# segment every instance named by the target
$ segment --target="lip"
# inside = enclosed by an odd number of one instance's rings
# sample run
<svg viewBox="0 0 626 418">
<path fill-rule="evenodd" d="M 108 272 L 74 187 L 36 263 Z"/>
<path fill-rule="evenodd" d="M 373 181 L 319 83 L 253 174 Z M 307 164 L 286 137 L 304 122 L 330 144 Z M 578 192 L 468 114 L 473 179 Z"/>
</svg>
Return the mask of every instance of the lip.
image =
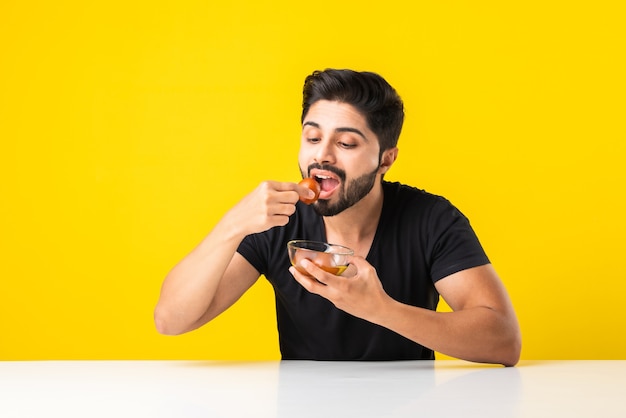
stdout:
<svg viewBox="0 0 626 418">
<path fill-rule="evenodd" d="M 310 177 L 314 178 L 322 187 L 319 197 L 319 199 L 329 199 L 333 195 L 336 190 L 338 190 L 341 184 L 341 179 L 334 173 L 328 170 L 312 169 L 310 172 Z M 334 186 L 329 188 L 329 182 L 324 182 L 324 180 L 332 180 L 331 183 L 335 183 Z"/>
</svg>

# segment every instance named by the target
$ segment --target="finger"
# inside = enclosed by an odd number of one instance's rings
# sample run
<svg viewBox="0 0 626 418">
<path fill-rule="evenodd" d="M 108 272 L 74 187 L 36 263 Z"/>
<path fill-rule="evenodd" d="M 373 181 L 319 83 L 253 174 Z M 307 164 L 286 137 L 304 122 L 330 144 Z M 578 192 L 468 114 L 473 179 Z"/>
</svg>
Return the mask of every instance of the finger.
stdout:
<svg viewBox="0 0 626 418">
<path fill-rule="evenodd" d="M 347 261 L 348 267 L 341 276 L 346 277 L 352 277 L 356 276 L 360 273 L 362 274 L 367 271 L 368 268 L 373 268 L 369 262 L 364 258 L 360 256 L 350 256 Z"/>
<path fill-rule="evenodd" d="M 297 183 L 291 182 L 268 181 L 267 181 L 266 183 L 271 186 L 274 190 L 279 191 L 298 191 L 299 187 Z"/>
<path fill-rule="evenodd" d="M 293 206 L 296 202 L 297 203 L 300 198 L 300 195 L 298 191 L 294 190 L 290 190 L 284 191 L 277 191 L 276 194 L 276 199 L 278 203 L 289 204 Z"/>
<path fill-rule="evenodd" d="M 355 255 L 348 257 L 348 264 L 353 265 L 358 269 L 361 269 L 366 267 L 370 265 L 363 257 Z"/>
<path fill-rule="evenodd" d="M 308 291 L 308 292 L 316 294 L 320 294 L 321 292 L 326 286 L 311 276 L 304 274 L 292 266 L 288 268 L 290 272 L 296 281 Z"/>
<path fill-rule="evenodd" d="M 284 226 L 288 224 L 290 219 L 291 218 L 287 215 L 280 215 L 276 214 L 278 215 L 273 215 L 268 218 L 270 228 L 274 226 Z"/>
<path fill-rule="evenodd" d="M 313 199 L 316 195 L 314 191 L 307 187 L 298 183 L 288 182 L 270 182 L 272 187 L 278 192 L 296 192 L 297 194 L 296 199 L 300 198 Z M 293 196 L 289 193 L 288 196 L 290 197 Z"/>
<path fill-rule="evenodd" d="M 298 184 L 296 184 L 296 190 L 298 193 L 299 197 L 301 197 L 307 199 L 314 199 L 316 195 L 316 193 L 308 187 L 303 186 Z"/>
<path fill-rule="evenodd" d="M 257 190 L 267 199 L 266 203 L 284 203 L 295 204 L 299 199 L 299 194 L 296 188 L 298 186 L 294 183 L 271 181 L 264 181 L 258 186 Z"/>
<path fill-rule="evenodd" d="M 334 275 L 323 270 L 315 264 L 308 259 L 303 259 L 300 264 L 304 269 L 320 283 L 324 285 L 332 285 L 336 283 L 337 277 Z"/>
<path fill-rule="evenodd" d="M 289 217 L 290 216 L 294 214 L 296 209 L 295 205 L 292 203 L 280 203 L 282 204 L 277 204 L 272 207 L 269 211 L 271 215 L 280 215 Z"/>
</svg>

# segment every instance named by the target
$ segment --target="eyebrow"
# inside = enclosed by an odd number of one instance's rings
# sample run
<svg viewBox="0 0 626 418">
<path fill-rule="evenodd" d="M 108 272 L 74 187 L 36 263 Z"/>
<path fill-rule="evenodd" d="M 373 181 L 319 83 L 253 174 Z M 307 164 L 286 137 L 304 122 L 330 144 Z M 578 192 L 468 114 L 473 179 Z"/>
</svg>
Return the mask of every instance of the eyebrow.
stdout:
<svg viewBox="0 0 626 418">
<path fill-rule="evenodd" d="M 355 128 L 349 127 L 340 127 L 335 129 L 335 132 L 341 133 L 342 132 L 348 132 L 355 133 L 362 137 L 366 142 L 369 142 L 369 139 L 359 130 Z M 316 128 L 320 129 L 320 125 L 318 123 L 311 121 L 307 121 L 303 123 L 303 127 L 308 125 Z"/>
</svg>

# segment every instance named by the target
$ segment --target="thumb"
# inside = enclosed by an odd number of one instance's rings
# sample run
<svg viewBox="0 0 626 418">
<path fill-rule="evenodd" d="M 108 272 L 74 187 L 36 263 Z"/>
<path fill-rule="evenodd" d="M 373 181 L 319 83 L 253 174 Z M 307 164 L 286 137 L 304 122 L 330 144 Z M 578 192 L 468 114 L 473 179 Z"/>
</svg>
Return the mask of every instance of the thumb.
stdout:
<svg viewBox="0 0 626 418">
<path fill-rule="evenodd" d="M 348 277 L 352 277 L 357 275 L 361 271 L 372 266 L 361 256 L 351 256 L 348 260 L 348 266 L 346 270 L 341 276 Z"/>
</svg>

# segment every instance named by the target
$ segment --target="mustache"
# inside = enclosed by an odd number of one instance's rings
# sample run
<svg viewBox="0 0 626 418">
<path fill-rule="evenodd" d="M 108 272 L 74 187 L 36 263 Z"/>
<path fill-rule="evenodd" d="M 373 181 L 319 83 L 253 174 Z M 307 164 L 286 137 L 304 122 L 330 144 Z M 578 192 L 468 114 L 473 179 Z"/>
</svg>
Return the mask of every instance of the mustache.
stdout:
<svg viewBox="0 0 626 418">
<path fill-rule="evenodd" d="M 343 183 L 344 183 L 346 178 L 346 174 L 345 171 L 330 165 L 324 165 L 316 163 L 313 163 L 307 167 L 307 171 L 310 177 L 310 173 L 312 169 L 316 169 L 328 171 L 333 173 L 339 177 L 342 182 Z"/>
</svg>

